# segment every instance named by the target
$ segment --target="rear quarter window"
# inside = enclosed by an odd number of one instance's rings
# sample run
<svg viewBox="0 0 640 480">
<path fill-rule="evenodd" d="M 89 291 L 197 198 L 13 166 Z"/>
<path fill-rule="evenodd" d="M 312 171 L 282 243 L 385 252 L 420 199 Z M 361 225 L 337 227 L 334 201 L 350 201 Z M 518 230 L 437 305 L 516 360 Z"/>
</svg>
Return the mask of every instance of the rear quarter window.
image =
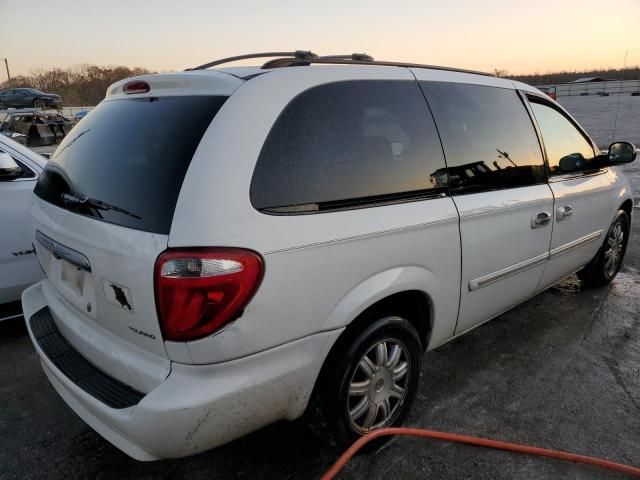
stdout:
<svg viewBox="0 0 640 480">
<path fill-rule="evenodd" d="M 65 138 L 56 151 L 36 185 L 35 192 L 40 198 L 62 207 L 61 194 L 71 191 L 118 207 L 110 210 L 86 208 L 76 209 L 78 213 L 121 226 L 168 235 L 182 182 L 194 153 L 204 133 L 227 97 L 215 96 L 176 96 L 168 97 L 128 98 L 103 102 L 89 113 Z"/>
<path fill-rule="evenodd" d="M 354 207 L 441 194 L 447 190 L 432 180 L 430 174 L 445 165 L 441 147 L 432 117 L 416 82 L 400 81 L 348 81 L 328 84 L 309 89 L 292 100 L 275 122 L 261 150 L 252 179 L 250 194 L 252 204 L 256 209 L 269 213 L 309 213 L 325 210 Z"/>
</svg>

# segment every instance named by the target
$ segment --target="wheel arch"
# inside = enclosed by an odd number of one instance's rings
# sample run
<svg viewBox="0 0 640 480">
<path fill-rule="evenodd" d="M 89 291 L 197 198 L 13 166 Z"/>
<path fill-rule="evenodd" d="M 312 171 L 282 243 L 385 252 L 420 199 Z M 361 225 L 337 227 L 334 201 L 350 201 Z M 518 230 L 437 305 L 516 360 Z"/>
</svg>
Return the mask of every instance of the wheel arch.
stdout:
<svg viewBox="0 0 640 480">
<path fill-rule="evenodd" d="M 423 351 L 426 351 L 429 342 L 433 327 L 432 305 L 431 300 L 427 293 L 421 290 L 411 289 L 396 292 L 379 299 L 362 310 L 346 327 L 331 347 L 324 361 L 315 385 L 321 382 L 325 372 L 329 369 L 339 356 L 350 344 L 356 336 L 370 325 L 375 316 L 396 315 L 405 318 L 417 331 Z"/>
<path fill-rule="evenodd" d="M 433 314 L 432 299 L 424 290 L 416 289 L 407 289 L 385 295 L 367 306 L 354 318 L 347 324 L 344 330 L 329 349 L 315 381 L 314 386 L 307 409 L 313 405 L 317 405 L 319 398 L 319 391 L 326 382 L 334 366 L 339 360 L 340 354 L 346 350 L 355 337 L 370 325 L 375 315 L 398 315 L 408 320 L 417 332 L 424 352 L 427 348 L 433 328 Z"/>
<path fill-rule="evenodd" d="M 632 216 L 633 204 L 633 200 L 629 198 L 624 201 L 620 206 L 618 210 L 623 210 L 628 213 L 630 220 Z"/>
<path fill-rule="evenodd" d="M 432 315 L 431 300 L 425 291 L 417 290 L 405 290 L 387 296 L 377 301 L 368 307 L 363 311 L 351 322 L 347 326 L 342 334 L 336 342 L 337 345 L 341 338 L 350 338 L 365 329 L 370 323 L 372 314 L 387 315 L 396 315 L 405 318 L 417 331 L 423 350 L 426 350 L 432 329 Z"/>
<path fill-rule="evenodd" d="M 332 344 L 322 362 L 306 410 L 307 414 L 313 415 L 319 413 L 317 408 L 321 404 L 319 392 L 326 383 L 330 371 L 345 350 L 359 333 L 363 331 L 372 321 L 372 311 L 384 315 L 397 315 L 407 319 L 417 331 L 423 350 L 434 348 L 451 337 L 454 331 L 458 312 L 458 297 L 454 302 L 450 300 L 453 288 L 459 294 L 459 277 L 444 279 L 429 269 L 422 266 L 406 265 L 376 273 L 355 286 L 335 305 L 324 324 L 322 330 L 344 329 Z"/>
<path fill-rule="evenodd" d="M 430 271 L 422 267 L 412 266 L 405 266 L 378 273 L 367 279 L 348 292 L 337 304 L 333 309 L 322 329 L 329 330 L 337 328 L 346 327 L 343 336 L 362 329 L 371 311 L 378 310 L 399 315 L 404 315 L 416 329 L 419 334 L 423 349 L 427 348 L 433 329 L 437 311 L 433 296 L 429 292 L 429 284 L 437 291 L 437 277 Z"/>
</svg>

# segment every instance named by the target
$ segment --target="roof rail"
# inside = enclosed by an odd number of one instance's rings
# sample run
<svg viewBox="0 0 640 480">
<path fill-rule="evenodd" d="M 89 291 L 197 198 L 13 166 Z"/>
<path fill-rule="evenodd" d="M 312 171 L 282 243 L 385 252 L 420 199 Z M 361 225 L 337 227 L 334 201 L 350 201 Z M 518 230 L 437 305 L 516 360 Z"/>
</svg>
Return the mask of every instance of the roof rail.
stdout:
<svg viewBox="0 0 640 480">
<path fill-rule="evenodd" d="M 310 51 L 298 50 L 297 51 L 287 52 L 265 52 L 248 54 L 224 58 L 194 67 L 186 69 L 185 71 L 202 70 L 215 66 L 240 60 L 255 58 L 276 57 L 283 57 L 292 62 L 304 60 L 305 61 L 318 58 L 316 54 Z"/>
<path fill-rule="evenodd" d="M 353 54 L 341 55 L 324 55 L 319 57 L 320 59 L 333 60 L 333 59 L 340 60 L 357 60 L 371 62 L 375 61 L 373 57 L 365 53 L 351 53 Z"/>
<path fill-rule="evenodd" d="M 224 58 L 191 68 L 186 69 L 185 71 L 201 70 L 215 66 L 240 60 L 255 58 L 264 58 L 273 57 L 273 59 L 268 61 L 261 66 L 262 69 L 268 69 L 297 66 L 305 66 L 313 64 L 369 65 L 376 66 L 393 66 L 409 68 L 420 68 L 465 73 L 476 74 L 486 76 L 496 76 L 490 73 L 479 71 L 443 66 L 432 65 L 391 61 L 377 61 L 371 56 L 365 53 L 359 53 L 319 56 L 310 51 L 300 50 L 287 52 L 265 52 L 242 55 Z"/>
<path fill-rule="evenodd" d="M 331 64 L 354 65 L 387 66 L 393 66 L 409 68 L 421 68 L 445 71 L 474 74 L 494 77 L 495 75 L 485 72 L 459 68 L 424 64 L 410 63 L 391 61 L 376 61 L 371 57 L 365 54 L 354 54 L 350 55 L 337 55 L 303 59 L 283 58 L 276 58 L 267 62 L 261 66 L 262 69 L 270 69 L 294 66 L 306 66 L 312 64 Z"/>
</svg>

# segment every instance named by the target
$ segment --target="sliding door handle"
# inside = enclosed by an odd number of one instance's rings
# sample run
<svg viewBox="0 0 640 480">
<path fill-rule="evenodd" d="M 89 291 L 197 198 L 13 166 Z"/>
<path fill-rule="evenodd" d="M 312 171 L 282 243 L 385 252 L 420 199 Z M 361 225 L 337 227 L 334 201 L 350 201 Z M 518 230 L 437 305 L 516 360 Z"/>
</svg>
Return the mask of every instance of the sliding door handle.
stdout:
<svg viewBox="0 0 640 480">
<path fill-rule="evenodd" d="M 566 205 L 558 208 L 556 212 L 556 221 L 560 221 L 567 217 L 572 215 L 573 211 L 573 209 L 571 205 Z"/>
</svg>

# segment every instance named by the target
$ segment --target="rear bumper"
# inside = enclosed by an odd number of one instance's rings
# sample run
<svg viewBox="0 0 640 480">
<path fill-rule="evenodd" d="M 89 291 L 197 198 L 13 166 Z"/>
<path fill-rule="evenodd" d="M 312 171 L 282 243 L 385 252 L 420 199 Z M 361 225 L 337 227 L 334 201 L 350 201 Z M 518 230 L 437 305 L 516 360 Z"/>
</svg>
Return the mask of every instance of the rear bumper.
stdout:
<svg viewBox="0 0 640 480">
<path fill-rule="evenodd" d="M 46 374 L 54 387 L 67 404 L 88 424 L 110 442 L 133 458 L 144 461 L 188 456 L 223 444 L 275 421 L 283 419 L 294 419 L 303 413 L 325 357 L 342 330 L 318 333 L 268 350 L 232 361 L 209 365 L 188 365 L 172 363 L 170 373 L 166 379 L 142 397 L 136 405 L 119 409 L 111 408 L 93 396 L 63 373 L 42 349 L 30 325 L 30 317 L 43 306 L 42 293 L 38 283 L 23 293 L 23 305 L 28 330 Z"/>
</svg>

